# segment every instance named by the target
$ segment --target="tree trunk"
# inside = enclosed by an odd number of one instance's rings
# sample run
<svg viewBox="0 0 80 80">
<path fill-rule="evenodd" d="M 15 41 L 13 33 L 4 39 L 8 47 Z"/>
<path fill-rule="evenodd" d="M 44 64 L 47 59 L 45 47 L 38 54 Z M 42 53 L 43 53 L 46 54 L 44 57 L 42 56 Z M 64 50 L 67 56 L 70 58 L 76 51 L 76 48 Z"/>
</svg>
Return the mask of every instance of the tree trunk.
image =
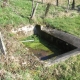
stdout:
<svg viewBox="0 0 80 80">
<path fill-rule="evenodd" d="M 73 0 L 72 5 L 72 9 L 75 9 L 75 0 Z"/>
</svg>

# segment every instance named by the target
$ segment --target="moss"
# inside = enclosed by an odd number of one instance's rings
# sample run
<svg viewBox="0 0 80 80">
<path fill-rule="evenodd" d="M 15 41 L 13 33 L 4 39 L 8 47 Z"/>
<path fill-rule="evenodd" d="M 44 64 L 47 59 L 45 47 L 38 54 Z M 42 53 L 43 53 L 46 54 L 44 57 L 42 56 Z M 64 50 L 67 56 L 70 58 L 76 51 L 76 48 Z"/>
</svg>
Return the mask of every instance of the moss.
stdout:
<svg viewBox="0 0 80 80">
<path fill-rule="evenodd" d="M 33 35 L 28 37 L 22 40 L 25 40 L 23 41 L 28 40 L 35 40 L 32 42 L 23 42 L 23 44 L 27 47 L 34 49 L 42 50 L 47 51 L 49 51 L 49 49 L 41 43 L 38 37 L 39 36 Z"/>
</svg>

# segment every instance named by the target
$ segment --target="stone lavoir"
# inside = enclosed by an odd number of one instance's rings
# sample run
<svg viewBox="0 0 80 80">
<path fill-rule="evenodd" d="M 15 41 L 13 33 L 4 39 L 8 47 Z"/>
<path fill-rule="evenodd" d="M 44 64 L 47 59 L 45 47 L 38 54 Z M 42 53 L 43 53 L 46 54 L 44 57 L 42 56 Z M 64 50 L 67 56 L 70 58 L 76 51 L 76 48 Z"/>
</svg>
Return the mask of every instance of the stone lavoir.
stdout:
<svg viewBox="0 0 80 80">
<path fill-rule="evenodd" d="M 80 38 L 77 37 L 71 34 L 64 32 L 60 30 L 54 29 L 50 27 L 41 27 L 41 25 L 35 25 L 34 30 L 33 28 L 34 32 L 34 35 L 37 35 L 41 44 L 42 44 L 52 51 L 53 52 L 55 53 L 53 54 L 54 53 L 47 55 L 48 52 L 44 51 L 46 52 L 38 50 L 34 50 L 30 49 L 35 55 L 36 56 L 41 60 L 44 61 L 49 61 L 51 63 L 55 63 L 66 60 L 68 58 L 74 55 L 78 55 L 80 52 Z M 44 41 L 48 43 L 48 45 L 45 44 Z M 56 47 L 56 49 L 54 52 L 54 47 Z"/>
</svg>

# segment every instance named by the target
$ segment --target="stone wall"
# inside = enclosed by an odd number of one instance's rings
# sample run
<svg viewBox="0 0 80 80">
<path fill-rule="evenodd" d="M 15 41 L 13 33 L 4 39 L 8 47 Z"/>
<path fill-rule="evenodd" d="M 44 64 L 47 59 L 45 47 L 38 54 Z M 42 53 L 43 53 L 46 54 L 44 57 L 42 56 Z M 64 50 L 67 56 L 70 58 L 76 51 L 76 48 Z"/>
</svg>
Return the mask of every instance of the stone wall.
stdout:
<svg viewBox="0 0 80 80">
<path fill-rule="evenodd" d="M 36 34 L 44 39 L 50 43 L 50 44 L 55 45 L 62 49 L 63 51 L 63 53 L 55 57 L 56 58 L 53 57 L 46 62 L 45 66 L 50 66 L 56 63 L 60 63 L 61 61 L 65 61 L 67 59 L 72 56 L 75 56 L 80 54 L 80 38 L 78 38 L 75 36 L 68 33 L 63 32 L 55 29 L 43 27 L 44 28 L 39 28 L 39 33 L 37 28 L 36 28 L 38 33 L 36 33 Z M 45 59 L 40 59 L 43 60 Z"/>
<path fill-rule="evenodd" d="M 43 30 L 42 28 L 42 31 L 39 25 L 35 27 L 37 28 L 36 29 L 37 33 L 35 33 L 46 41 L 50 43 L 51 44 L 56 45 L 54 46 L 58 46 L 58 48 L 62 49 L 64 53 L 74 49 L 77 47 L 73 46 L 73 44 L 71 44 L 65 41 L 65 40 L 62 36 L 62 39 L 57 36 L 54 34 L 52 34 L 48 32 L 53 30 L 51 28 L 49 29 Z M 52 32 L 54 33 L 54 31 Z M 60 33 L 59 35 L 61 35 Z M 56 33 L 57 35 L 57 32 Z M 65 34 L 64 33 L 64 35 L 65 35 Z M 66 33 L 66 35 L 67 35 L 67 34 Z M 69 37 L 70 37 L 70 36 L 69 35 Z M 65 38 L 66 38 L 66 37 L 65 36 Z"/>
<path fill-rule="evenodd" d="M 24 27 L 14 29 L 14 27 L 11 31 L 11 32 L 19 36 L 21 35 L 25 36 L 29 36 L 33 35 L 35 31 L 33 30 L 35 30 L 34 27 L 35 29 L 34 25 L 29 25 L 25 26 L 22 26 Z"/>
</svg>

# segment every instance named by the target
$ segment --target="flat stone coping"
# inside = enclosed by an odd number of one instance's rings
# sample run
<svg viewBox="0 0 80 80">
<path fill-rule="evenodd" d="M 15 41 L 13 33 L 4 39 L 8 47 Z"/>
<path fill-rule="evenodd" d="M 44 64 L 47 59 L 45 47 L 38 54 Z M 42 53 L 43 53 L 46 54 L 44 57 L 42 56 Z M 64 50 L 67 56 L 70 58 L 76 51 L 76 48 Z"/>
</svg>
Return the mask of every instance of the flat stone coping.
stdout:
<svg viewBox="0 0 80 80">
<path fill-rule="evenodd" d="M 58 63 L 62 61 L 64 61 L 72 56 L 75 56 L 80 54 L 80 49 L 78 48 L 76 49 L 75 49 L 66 53 L 60 55 L 55 58 L 50 59 L 46 62 L 45 67 L 48 66 L 50 66 L 56 63 Z"/>
<path fill-rule="evenodd" d="M 45 66 L 50 66 L 56 63 L 58 63 L 62 61 L 64 61 L 72 56 L 76 56 L 76 55 L 80 54 L 80 38 L 77 37 L 73 35 L 59 30 L 50 28 L 44 28 L 44 27 L 40 29 L 45 32 L 46 32 L 46 33 L 51 35 L 66 42 L 67 43 L 68 43 L 76 47 L 77 48 L 73 50 L 65 53 L 52 58 L 45 62 L 46 63 Z"/>
<path fill-rule="evenodd" d="M 76 47 L 80 48 L 80 38 L 77 37 L 71 34 L 64 32 L 54 29 L 44 29 L 42 30 L 48 33 L 48 34 L 53 35 L 53 36 L 58 38 Z"/>
</svg>

